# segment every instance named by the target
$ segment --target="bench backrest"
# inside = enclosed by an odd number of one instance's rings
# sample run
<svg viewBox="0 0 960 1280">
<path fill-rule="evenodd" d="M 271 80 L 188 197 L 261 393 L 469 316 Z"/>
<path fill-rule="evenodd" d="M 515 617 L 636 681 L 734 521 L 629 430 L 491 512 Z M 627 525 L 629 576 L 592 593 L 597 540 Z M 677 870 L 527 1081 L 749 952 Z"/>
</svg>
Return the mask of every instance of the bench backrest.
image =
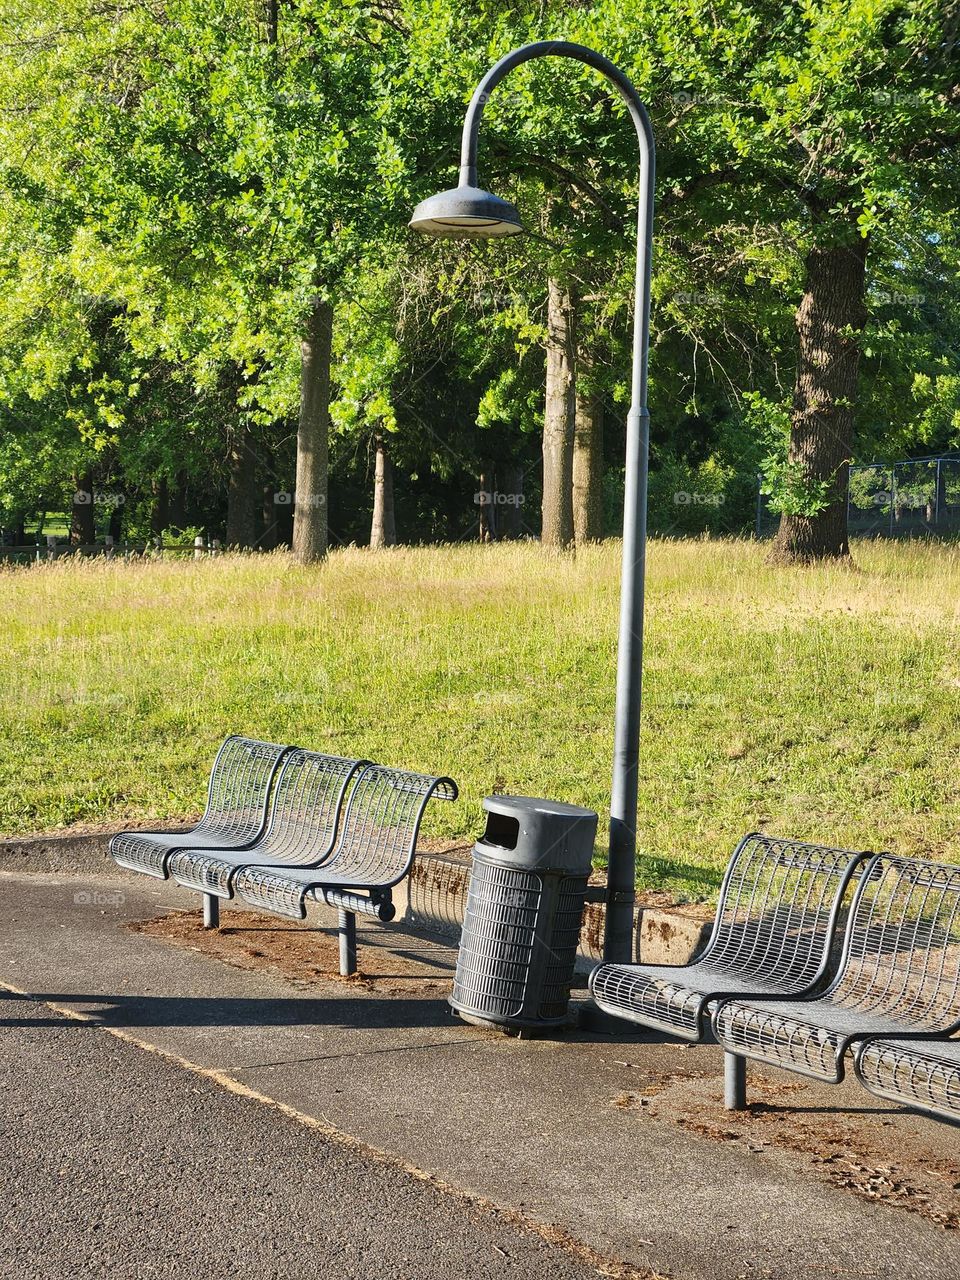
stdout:
<svg viewBox="0 0 960 1280">
<path fill-rule="evenodd" d="M 452 779 L 418 774 L 376 765 L 368 765 L 359 775 L 347 801 L 337 846 L 325 867 L 336 874 L 342 883 L 388 887 L 404 878 L 413 862 L 419 828 L 426 805 L 432 797 L 456 801 L 459 791 Z"/>
<path fill-rule="evenodd" d="M 713 931 L 701 959 L 717 969 L 743 974 L 774 984 L 788 992 L 803 990 L 823 976 L 844 894 L 856 867 L 870 855 L 754 833 L 744 836 L 725 872 Z"/>
<path fill-rule="evenodd" d="M 226 738 L 216 756 L 209 779 L 206 808 L 196 830 L 215 835 L 229 836 L 232 844 L 255 840 L 264 829 L 270 793 L 279 765 L 291 747 L 233 735 Z"/>
<path fill-rule="evenodd" d="M 840 970 L 830 989 L 830 997 L 837 1003 L 865 1014 L 894 1017 L 910 1026 L 932 1031 L 946 1030 L 960 1020 L 960 867 L 880 854 L 865 866 L 853 903 L 845 935 Z"/>
<path fill-rule="evenodd" d="M 319 863 L 329 855 L 334 845 L 345 793 L 351 781 L 369 762 L 337 757 L 294 748 L 285 757 L 278 773 L 270 807 L 269 822 L 265 835 L 256 848 L 256 854 L 294 864 Z"/>
</svg>

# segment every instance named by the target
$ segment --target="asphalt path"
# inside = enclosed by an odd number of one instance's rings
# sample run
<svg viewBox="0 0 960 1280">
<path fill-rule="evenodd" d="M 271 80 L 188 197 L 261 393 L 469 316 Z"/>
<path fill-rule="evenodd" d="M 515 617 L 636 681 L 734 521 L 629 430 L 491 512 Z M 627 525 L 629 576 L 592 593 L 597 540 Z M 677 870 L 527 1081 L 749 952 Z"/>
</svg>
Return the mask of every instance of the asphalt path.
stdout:
<svg viewBox="0 0 960 1280">
<path fill-rule="evenodd" d="M 498 1212 L 423 1180 L 373 1153 L 348 1147 L 256 1100 L 233 1094 L 213 1081 L 85 1023 L 62 1018 L 41 1003 L 2 994 L 0 1006 L 0 1142 L 0 1276 L 21 1280 L 74 1280 L 79 1276 L 199 1280 L 220 1275 L 245 1279 L 333 1277 L 361 1280 L 462 1280 L 469 1277 L 576 1280 L 599 1274 L 593 1265 Z"/>
</svg>

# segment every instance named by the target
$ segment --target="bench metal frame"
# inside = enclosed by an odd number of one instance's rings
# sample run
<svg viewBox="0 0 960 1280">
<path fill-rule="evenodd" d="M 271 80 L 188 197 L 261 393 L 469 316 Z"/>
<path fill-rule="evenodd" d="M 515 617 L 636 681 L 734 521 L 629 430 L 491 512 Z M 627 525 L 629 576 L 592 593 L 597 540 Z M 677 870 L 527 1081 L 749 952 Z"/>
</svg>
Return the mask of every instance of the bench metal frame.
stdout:
<svg viewBox="0 0 960 1280">
<path fill-rule="evenodd" d="M 284 866 L 294 865 L 315 866 L 323 862 L 330 854 L 335 844 L 344 798 L 352 781 L 370 762 L 327 755 L 294 748 L 286 755 L 276 776 L 269 803 L 269 816 L 265 832 L 253 845 L 234 851 L 185 847 L 174 852 L 168 862 L 168 872 L 182 886 L 218 899 L 230 899 L 233 895 L 233 880 L 242 867 L 253 865 Z"/>
<path fill-rule="evenodd" d="M 220 746 L 211 770 L 204 813 L 196 826 L 185 832 L 153 830 L 123 832 L 112 837 L 109 846 L 111 856 L 119 866 L 161 879 L 169 879 L 169 860 L 175 852 L 184 848 L 226 849 L 239 850 L 252 847 L 265 831 L 272 787 L 280 764 L 293 747 L 231 735 Z"/>
<path fill-rule="evenodd" d="M 357 970 L 356 914 L 366 914 L 386 923 L 396 915 L 391 889 L 409 874 L 416 852 L 416 843 L 424 811 L 432 797 L 455 801 L 459 793 L 455 782 L 448 777 L 422 775 L 371 764 L 359 771 L 345 806 L 343 820 L 336 845 L 329 857 L 316 867 L 244 866 L 233 879 L 234 891 L 253 907 L 297 919 L 305 919 L 307 896 L 337 908 L 340 938 L 340 970 L 345 976 Z"/>
<path fill-rule="evenodd" d="M 765 996 L 756 1002 L 737 996 L 722 1002 L 713 1015 L 714 1032 L 725 1050 L 831 1083 L 843 1080 L 845 1055 L 856 1041 L 872 1038 L 944 1036 L 956 1025 L 960 1004 L 960 867 L 879 853 L 864 866 L 851 907 L 837 974 L 822 994 L 803 997 L 792 995 Z"/>
<path fill-rule="evenodd" d="M 733 994 L 758 996 L 783 990 L 801 993 L 816 990 L 825 978 L 843 900 L 854 873 L 870 855 L 751 832 L 740 841 L 724 873 L 714 925 L 704 950 L 687 965 L 600 965 L 589 977 L 594 1000 L 603 1011 L 694 1043 L 710 1036 L 709 1009 L 715 1003 Z M 728 1061 L 728 1103 L 738 1105 L 733 1093 L 742 1092 L 742 1069 Z"/>
<path fill-rule="evenodd" d="M 937 1119 L 960 1126 L 960 1041 L 905 1033 L 901 1036 L 871 1037 L 859 1044 L 854 1056 L 854 1071 L 861 1085 L 874 1095 L 922 1111 Z M 950 1031 L 960 1033 L 960 1021 Z"/>
</svg>

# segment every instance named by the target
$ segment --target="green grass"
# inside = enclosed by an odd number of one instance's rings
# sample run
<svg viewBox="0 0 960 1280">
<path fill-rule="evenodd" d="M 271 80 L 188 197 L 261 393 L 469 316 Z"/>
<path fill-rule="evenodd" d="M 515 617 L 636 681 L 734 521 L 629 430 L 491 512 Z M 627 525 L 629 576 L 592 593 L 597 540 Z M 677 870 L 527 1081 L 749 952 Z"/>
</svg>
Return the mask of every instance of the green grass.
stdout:
<svg viewBox="0 0 960 1280">
<path fill-rule="evenodd" d="M 547 795 L 605 810 L 608 803 L 620 545 L 610 542 L 564 559 L 527 544 L 338 552 L 319 570 L 300 569 L 283 556 L 177 562 L 66 561 L 0 573 L 4 661 L 0 682 L 0 831 L 18 833 L 113 820 L 182 817 L 202 808 L 204 780 L 219 740 L 236 731 L 426 771 L 450 772 L 461 784 L 462 804 L 433 806 L 425 834 L 472 838 L 481 825 L 480 797 L 494 790 Z M 639 828 L 641 884 L 709 897 L 737 837 L 754 828 L 831 842 L 960 860 L 960 553 L 955 547 L 877 543 L 856 547 L 857 569 L 782 570 L 765 566 L 762 548 L 746 542 L 657 542 L 650 546 Z"/>
</svg>

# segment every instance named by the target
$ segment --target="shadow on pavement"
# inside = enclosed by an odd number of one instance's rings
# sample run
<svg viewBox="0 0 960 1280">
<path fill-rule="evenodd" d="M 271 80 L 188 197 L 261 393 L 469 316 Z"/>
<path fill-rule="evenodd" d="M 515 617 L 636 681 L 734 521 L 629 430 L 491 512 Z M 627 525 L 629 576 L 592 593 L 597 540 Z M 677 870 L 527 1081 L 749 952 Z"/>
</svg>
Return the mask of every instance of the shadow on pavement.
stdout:
<svg viewBox="0 0 960 1280">
<path fill-rule="evenodd" d="M 18 1018 L 5 1011 L 4 1004 L 48 1002 L 68 1007 L 75 1005 L 93 1025 L 120 1027 L 139 1026 L 271 1026 L 316 1025 L 364 1029 L 442 1028 L 451 1025 L 452 1013 L 442 999 L 313 998 L 272 999 L 225 997 L 191 997 L 42 992 L 24 996 L 0 992 L 0 1027 L 62 1025 L 62 1018 L 52 1013 L 49 1018 Z"/>
</svg>

